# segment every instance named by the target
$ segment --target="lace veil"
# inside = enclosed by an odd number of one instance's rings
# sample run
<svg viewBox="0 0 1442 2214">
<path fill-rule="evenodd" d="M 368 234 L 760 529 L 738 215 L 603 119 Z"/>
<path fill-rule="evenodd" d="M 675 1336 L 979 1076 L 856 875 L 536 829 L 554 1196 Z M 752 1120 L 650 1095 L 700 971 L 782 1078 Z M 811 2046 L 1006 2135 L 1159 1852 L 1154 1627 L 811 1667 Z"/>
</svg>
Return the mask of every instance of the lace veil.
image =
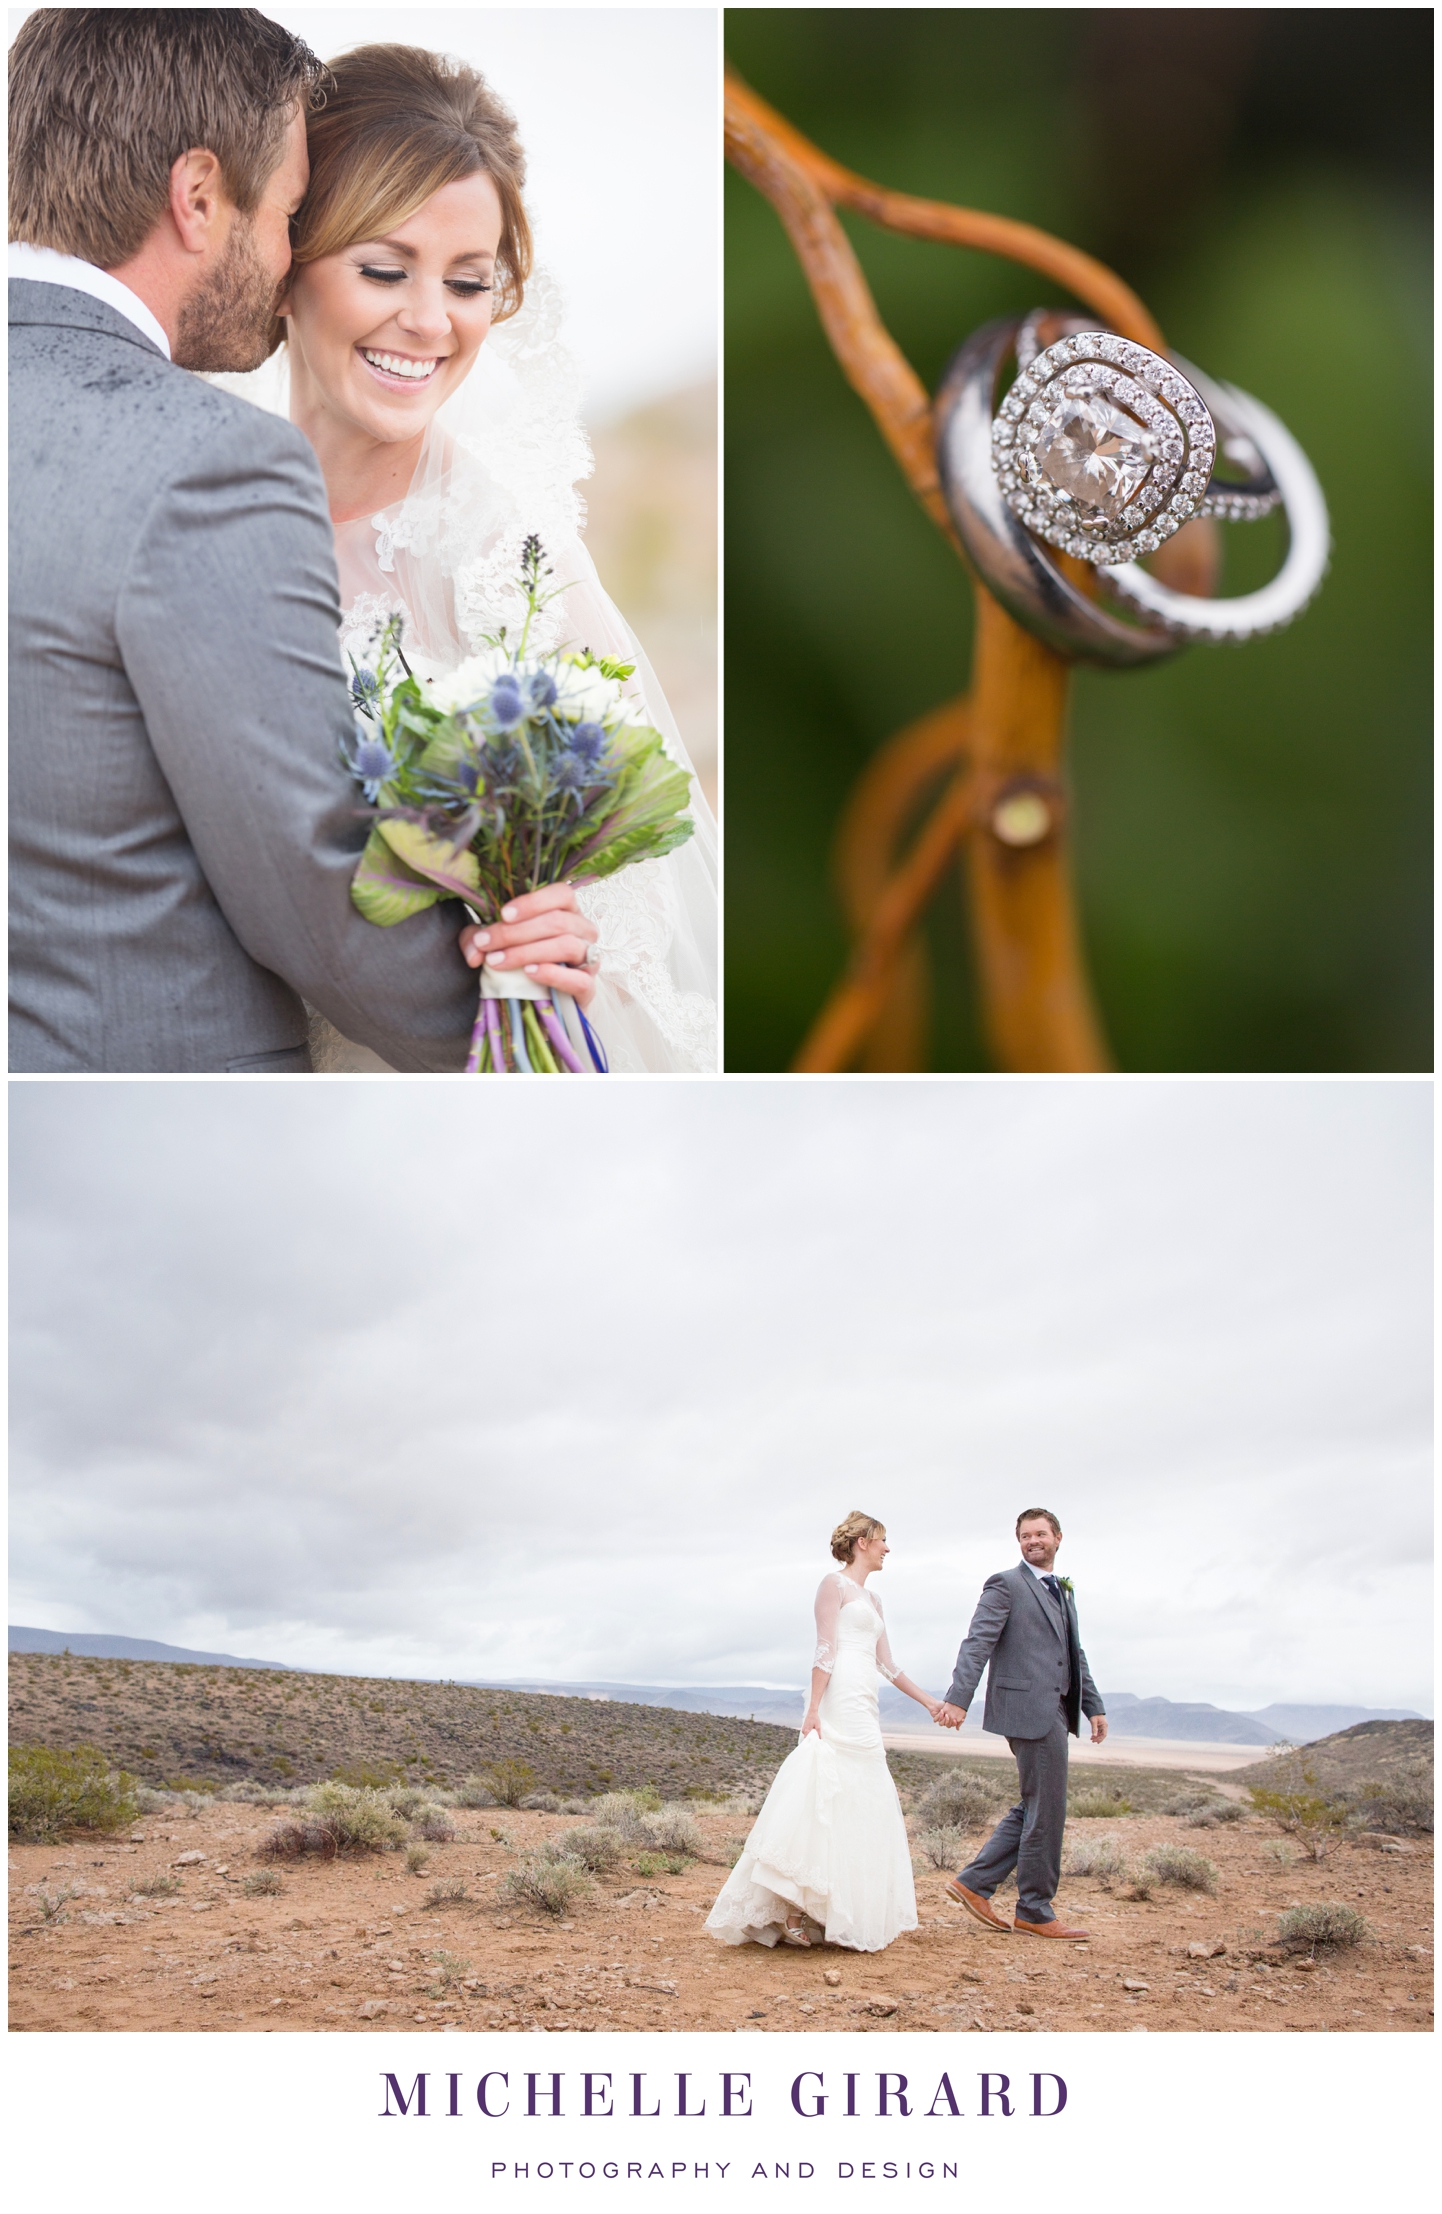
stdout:
<svg viewBox="0 0 1442 2214">
<path fill-rule="evenodd" d="M 420 677 L 448 672 L 502 624 L 515 628 L 524 611 L 516 581 L 522 543 L 531 533 L 541 538 L 558 592 L 532 627 L 531 640 L 544 650 L 571 645 L 636 664 L 627 689 L 641 696 L 673 759 L 692 774 L 693 837 L 672 855 L 636 864 L 577 893 L 581 905 L 598 927 L 603 957 L 592 1017 L 615 1070 L 709 1072 L 717 1069 L 717 829 L 667 702 L 636 638 L 602 586 L 580 536 L 585 509 L 576 485 L 593 466 L 580 415 L 577 365 L 560 341 L 561 300 L 554 281 L 540 271 L 528 282 L 523 308 L 491 331 L 467 380 L 432 420 L 406 497 L 372 517 L 341 525 L 336 534 L 342 609 L 341 650 L 362 651 L 378 618 L 403 609 L 407 659 Z M 289 415 L 288 353 L 284 346 L 261 369 L 246 375 L 218 375 L 213 382 L 273 412 Z"/>
</svg>

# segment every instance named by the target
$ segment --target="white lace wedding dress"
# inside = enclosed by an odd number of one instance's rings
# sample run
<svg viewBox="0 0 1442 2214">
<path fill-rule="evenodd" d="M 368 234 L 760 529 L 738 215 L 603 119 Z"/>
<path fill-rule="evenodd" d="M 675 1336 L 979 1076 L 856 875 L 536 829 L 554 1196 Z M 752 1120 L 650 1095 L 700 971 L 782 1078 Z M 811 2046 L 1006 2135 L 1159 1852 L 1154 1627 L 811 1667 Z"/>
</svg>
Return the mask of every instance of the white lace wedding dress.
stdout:
<svg viewBox="0 0 1442 2214">
<path fill-rule="evenodd" d="M 723 1943 L 777 1944 L 786 1918 L 800 1908 L 824 1928 L 827 1941 L 861 1951 L 881 1951 L 901 1932 L 918 1927 L 909 1845 L 896 1788 L 886 1763 L 879 1721 L 879 1678 L 897 1681 L 879 1601 L 842 1572 L 825 1577 L 816 1598 L 817 1644 L 813 1666 L 827 1671 L 830 1679 L 819 1708 L 820 1732 L 807 1735 L 779 1769 L 743 1852 L 707 1919 L 706 1928 Z"/>
<path fill-rule="evenodd" d="M 591 470 L 590 450 L 579 417 L 577 367 L 560 340 L 561 303 L 554 282 L 537 271 L 518 314 L 492 329 L 467 380 L 433 419 L 407 496 L 386 510 L 336 529 L 342 609 L 341 650 L 363 661 L 379 621 L 402 611 L 406 659 L 420 679 L 450 671 L 503 623 L 514 633 L 526 612 L 516 582 L 525 538 L 539 536 L 558 592 L 531 627 L 530 644 L 543 651 L 574 645 L 636 666 L 626 689 L 641 698 L 672 759 L 692 774 L 693 836 L 670 856 L 633 865 L 577 893 L 579 904 L 598 928 L 602 968 L 589 1018 L 615 1071 L 712 1073 L 718 1068 L 718 831 L 669 707 L 636 637 L 604 590 L 579 535 L 584 509 L 575 485 Z M 261 370 L 245 375 L 217 375 L 214 382 L 271 411 L 289 414 L 289 378 L 284 345 Z M 312 1018 L 312 1054 L 317 1068 L 385 1065 L 351 1047 L 317 1017 Z"/>
</svg>

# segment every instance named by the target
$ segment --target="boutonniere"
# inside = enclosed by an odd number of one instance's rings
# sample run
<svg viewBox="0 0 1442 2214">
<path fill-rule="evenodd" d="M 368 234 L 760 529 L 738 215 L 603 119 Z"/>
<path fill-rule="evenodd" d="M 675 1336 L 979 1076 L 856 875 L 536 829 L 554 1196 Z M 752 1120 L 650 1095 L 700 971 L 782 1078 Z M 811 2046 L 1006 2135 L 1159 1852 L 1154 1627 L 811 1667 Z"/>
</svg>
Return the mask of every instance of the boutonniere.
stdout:
<svg viewBox="0 0 1442 2214">
<path fill-rule="evenodd" d="M 1062 1576 L 1058 1579 L 1059 1587 L 1063 1594 L 1074 1597 L 1074 1586 L 1069 1576 Z"/>
</svg>

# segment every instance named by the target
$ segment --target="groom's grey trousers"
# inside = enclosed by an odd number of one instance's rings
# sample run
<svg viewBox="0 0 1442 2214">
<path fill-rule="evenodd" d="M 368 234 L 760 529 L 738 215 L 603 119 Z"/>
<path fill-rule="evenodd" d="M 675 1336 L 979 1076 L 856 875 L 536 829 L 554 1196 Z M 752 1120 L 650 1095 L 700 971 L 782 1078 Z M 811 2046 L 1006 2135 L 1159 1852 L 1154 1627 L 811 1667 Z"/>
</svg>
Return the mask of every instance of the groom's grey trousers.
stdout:
<svg viewBox="0 0 1442 2214">
<path fill-rule="evenodd" d="M 1066 1814 L 1070 1728 L 1065 1703 L 1059 1700 L 1053 1724 L 1043 1737 L 1007 1739 L 1017 1763 L 1022 1798 L 999 1822 L 973 1861 L 958 1874 L 959 1883 L 987 1899 L 1015 1868 L 1018 1891 L 1017 1913 L 1023 1921 L 1038 1923 L 1054 1920 L 1052 1901 L 1059 1884 L 1062 1844 Z"/>
</svg>

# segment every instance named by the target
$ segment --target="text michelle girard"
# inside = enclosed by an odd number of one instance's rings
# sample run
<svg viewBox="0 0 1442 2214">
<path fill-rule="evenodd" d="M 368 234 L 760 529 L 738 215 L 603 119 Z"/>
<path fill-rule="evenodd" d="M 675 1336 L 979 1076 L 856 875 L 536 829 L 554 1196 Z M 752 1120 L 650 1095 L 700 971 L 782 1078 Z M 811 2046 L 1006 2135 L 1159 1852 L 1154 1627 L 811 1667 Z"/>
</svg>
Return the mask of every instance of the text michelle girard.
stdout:
<svg viewBox="0 0 1442 2214">
<path fill-rule="evenodd" d="M 493 2068 L 474 2077 L 463 2071 L 421 2071 L 405 2082 L 406 2072 L 381 2071 L 381 2119 L 477 2116 L 487 2120 L 752 2119 L 758 2112 L 749 2071 L 723 2071 L 710 2078 L 689 2071 L 672 2074 L 503 2070 Z M 1066 2079 L 1051 2071 L 1035 2071 L 1013 2077 L 996 2071 L 919 2078 L 899 2072 L 801 2070 L 790 2081 L 788 2112 L 809 2122 L 829 2119 L 1056 2118 L 1068 2103 Z"/>
</svg>

